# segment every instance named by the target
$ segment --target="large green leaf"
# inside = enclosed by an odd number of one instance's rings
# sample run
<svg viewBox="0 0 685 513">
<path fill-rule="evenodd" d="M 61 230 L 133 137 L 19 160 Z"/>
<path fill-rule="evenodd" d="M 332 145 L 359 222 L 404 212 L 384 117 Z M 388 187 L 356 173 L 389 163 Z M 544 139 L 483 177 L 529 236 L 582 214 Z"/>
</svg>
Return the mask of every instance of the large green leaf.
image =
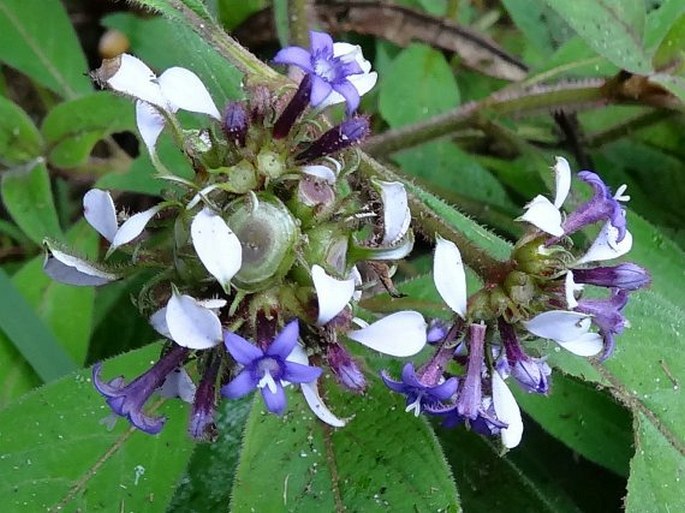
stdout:
<svg viewBox="0 0 685 513">
<path fill-rule="evenodd" d="M 549 5 L 598 53 L 625 70 L 637 73 L 646 74 L 651 71 L 651 59 L 644 49 L 643 38 L 645 19 L 645 5 L 643 0 L 575 0 L 571 2 L 566 0 L 546 0 Z"/>
<path fill-rule="evenodd" d="M 16 223 L 32 241 L 39 245 L 46 236 L 56 239 L 63 238 L 57 215 L 51 190 L 50 179 L 46 165 L 43 159 L 39 158 L 25 165 L 3 173 L 1 186 L 3 203 Z"/>
<path fill-rule="evenodd" d="M 87 75 L 87 64 L 72 25 L 60 0 L 0 0 L 0 60 L 26 74 L 39 84 L 47 87 L 65 98 L 72 98 L 91 91 L 92 87 Z"/>
<path fill-rule="evenodd" d="M 24 397 L 0 412 L 0 471 L 3 477 L 0 487 L 0 506 L 3 511 L 80 511 L 97 512 L 130 511 L 163 512 L 192 452 L 192 444 L 186 433 L 187 408 L 180 400 L 168 401 L 160 410 L 169 420 L 159 435 L 151 436 L 131 428 L 126 420 L 119 420 L 111 431 L 102 422 L 110 412 L 104 401 L 91 385 L 90 370 L 81 370 Z M 103 373 L 107 377 L 122 374 L 128 379 L 145 370 L 159 354 L 160 345 L 153 345 L 106 362 Z"/>
<path fill-rule="evenodd" d="M 113 133 L 128 130 L 133 131 L 135 127 L 133 102 L 126 98 L 118 97 L 108 92 L 97 92 L 81 98 L 61 103 L 49 112 L 44 120 L 41 128 L 48 146 L 48 158 L 51 164 L 60 167 L 75 167 L 84 164 L 96 142 Z"/>
<path fill-rule="evenodd" d="M 363 399 L 355 395 L 331 389 L 328 399 L 335 412 L 344 416 L 355 416 L 344 428 L 335 430 L 322 423 L 311 413 L 298 392 L 292 391 L 288 394 L 289 409 L 283 418 L 264 414 L 261 399 L 257 401 L 246 425 L 243 449 L 234 484 L 232 510 L 237 513 L 253 511 L 390 511 L 397 512 L 460 511 L 455 488 L 436 439 L 426 422 L 405 413 L 401 398 L 392 395 L 377 380 Z"/>
<path fill-rule="evenodd" d="M 26 162 L 41 155 L 42 141 L 40 134 L 30 118 L 23 109 L 10 100 L 0 96 L 0 164 L 10 166 Z"/>
</svg>

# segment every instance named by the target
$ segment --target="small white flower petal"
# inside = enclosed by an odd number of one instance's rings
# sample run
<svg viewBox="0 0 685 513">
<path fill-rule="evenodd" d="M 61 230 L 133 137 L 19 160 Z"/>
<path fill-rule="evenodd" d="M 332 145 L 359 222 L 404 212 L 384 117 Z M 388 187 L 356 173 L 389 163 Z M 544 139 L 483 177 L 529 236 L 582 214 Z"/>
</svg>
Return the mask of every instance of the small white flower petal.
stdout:
<svg viewBox="0 0 685 513">
<path fill-rule="evenodd" d="M 118 230 L 109 249 L 108 254 L 117 248 L 132 241 L 141 234 L 149 222 L 165 205 L 158 205 L 156 206 L 134 215 L 124 222 Z"/>
<path fill-rule="evenodd" d="M 181 346 L 193 349 L 209 349 L 222 342 L 222 330 L 219 318 L 213 311 L 203 307 L 191 296 L 179 294 L 175 288 L 166 308 L 166 323 L 172 339 Z"/>
<path fill-rule="evenodd" d="M 327 274 L 321 266 L 317 265 L 313 265 L 311 271 L 313 283 L 316 291 L 318 303 L 318 312 L 317 324 L 322 325 L 326 324 L 342 311 L 352 298 L 355 290 L 355 281 L 354 277 L 346 280 L 339 280 Z"/>
<path fill-rule="evenodd" d="M 571 183 L 571 172 L 569 164 L 565 158 L 557 156 L 556 159 L 556 163 L 553 169 L 555 174 L 555 195 L 554 206 L 558 209 L 560 208 L 566 199 L 570 191 Z"/>
<path fill-rule="evenodd" d="M 196 387 L 186 370 L 183 368 L 179 368 L 169 374 L 159 390 L 161 397 L 173 398 L 178 397 L 183 401 L 188 403 L 192 403 L 195 397 Z"/>
<path fill-rule="evenodd" d="M 621 242 L 617 242 L 618 234 L 618 230 L 608 221 L 603 227 L 597 237 L 588 250 L 574 265 L 578 265 L 590 262 L 596 262 L 610 260 L 618 258 L 626 254 L 632 249 L 633 237 L 629 231 L 626 231 L 625 235 Z"/>
<path fill-rule="evenodd" d="M 464 266 L 460 252 L 456 245 L 452 242 L 437 236 L 434 256 L 433 277 L 435 286 L 443 300 L 453 311 L 463 319 L 465 318 L 467 309 L 467 298 L 466 279 Z"/>
<path fill-rule="evenodd" d="M 301 169 L 302 172 L 309 175 L 323 180 L 327 183 L 333 185 L 336 181 L 336 175 L 328 166 L 320 165 L 310 165 L 306 166 L 302 166 Z"/>
<path fill-rule="evenodd" d="M 557 342 L 566 342 L 575 340 L 589 332 L 591 321 L 591 317 L 586 314 L 578 312 L 559 310 L 553 310 L 544 312 L 527 321 L 523 322 L 524 327 L 533 334 L 539 337 L 553 340 Z"/>
<path fill-rule="evenodd" d="M 525 211 L 523 215 L 516 219 L 516 221 L 523 221 L 531 224 L 543 231 L 551 235 L 558 237 L 563 236 L 564 232 L 562 225 L 562 218 L 561 213 L 555 205 L 547 198 L 541 195 L 538 195 L 524 207 Z"/>
<path fill-rule="evenodd" d="M 399 182 L 378 181 L 374 183 L 378 186 L 383 207 L 384 225 L 384 235 L 382 241 L 382 245 L 394 244 L 405 235 L 409 227 L 411 220 L 411 214 L 408 205 L 408 201 L 406 191 L 403 184 Z"/>
<path fill-rule="evenodd" d="M 136 113 L 136 123 L 140 136 L 147 148 L 149 153 L 154 153 L 155 149 L 156 143 L 165 126 L 165 117 L 154 107 L 148 103 L 138 100 L 135 107 Z"/>
<path fill-rule="evenodd" d="M 570 310 L 575 309 L 579 302 L 575 299 L 575 292 L 583 289 L 583 286 L 575 283 L 572 271 L 570 270 L 566 272 L 565 281 L 565 295 L 567 306 Z"/>
<path fill-rule="evenodd" d="M 413 232 L 409 231 L 401 240 L 397 242 L 397 245 L 381 248 L 374 248 L 370 259 L 375 260 L 400 260 L 410 254 L 413 248 L 415 239 L 414 238 Z"/>
<path fill-rule="evenodd" d="M 522 438 L 523 430 L 523 424 L 519 407 L 512 393 L 504 381 L 498 373 L 494 372 L 492 376 L 492 400 L 496 415 L 499 420 L 508 424 L 506 428 L 501 429 L 500 434 L 503 445 L 508 449 L 518 446 Z"/>
<path fill-rule="evenodd" d="M 153 329 L 166 338 L 172 339 L 171 333 L 169 331 L 166 321 L 166 314 L 167 310 L 166 306 L 159 309 L 152 314 L 148 320 Z"/>
<path fill-rule="evenodd" d="M 378 78 L 377 72 L 374 71 L 361 74 L 349 76 L 348 79 L 357 90 L 360 96 L 360 97 L 369 92 L 376 85 Z"/>
<path fill-rule="evenodd" d="M 221 217 L 208 208 L 204 208 L 194 218 L 191 224 L 191 237 L 195 251 L 208 272 L 214 277 L 228 294 L 231 280 L 240 269 L 242 264 L 242 248 L 238 238 Z"/>
<path fill-rule="evenodd" d="M 312 412 L 323 422 L 334 427 L 344 427 L 347 422 L 334 415 L 328 408 L 323 401 L 319 393 L 318 388 L 317 381 L 310 383 L 302 383 L 300 386 L 305 399 Z"/>
<path fill-rule="evenodd" d="M 406 357 L 414 355 L 421 351 L 426 343 L 426 322 L 420 313 L 412 311 L 400 311 L 387 316 L 362 329 L 349 331 L 347 337 L 381 353 L 398 357 Z"/>
<path fill-rule="evenodd" d="M 565 341 L 556 341 L 561 347 L 570 352 L 579 356 L 588 357 L 598 354 L 603 348 L 603 339 L 601 335 L 597 333 L 589 332 L 573 340 Z"/>
<path fill-rule="evenodd" d="M 180 109 L 193 112 L 206 114 L 220 120 L 221 116 L 208 91 L 198 76 L 190 70 L 180 67 L 172 67 L 163 72 L 159 78 L 158 82 L 163 94 L 174 110 Z"/>
<path fill-rule="evenodd" d="M 101 78 L 113 90 L 158 106 L 166 110 L 168 106 L 157 81 L 157 77 L 151 69 L 139 59 L 129 54 L 123 54 L 115 58 L 104 61 L 103 66 L 98 71 L 102 76 L 103 72 L 108 75 Z"/>
<path fill-rule="evenodd" d="M 47 252 L 43 267 L 43 271 L 54 280 L 58 282 L 70 285 L 83 286 L 98 286 L 118 280 L 120 277 L 114 274 L 99 269 L 89 262 L 46 245 Z"/>
<path fill-rule="evenodd" d="M 350 275 L 354 281 L 355 287 L 355 291 L 353 294 L 352 298 L 355 302 L 359 302 L 362 296 L 362 292 L 361 288 L 363 284 L 363 280 L 360 272 L 356 266 L 351 269 Z"/>
<path fill-rule="evenodd" d="M 227 302 L 226 300 L 217 298 L 198 300 L 198 303 L 202 306 L 211 310 L 214 310 L 218 315 L 218 311 L 225 306 L 226 306 Z"/>
<path fill-rule="evenodd" d="M 90 189 L 84 196 L 83 201 L 84 217 L 91 226 L 106 239 L 110 242 L 112 242 L 118 228 L 116 209 L 112 198 L 109 192 L 98 189 Z"/>
</svg>

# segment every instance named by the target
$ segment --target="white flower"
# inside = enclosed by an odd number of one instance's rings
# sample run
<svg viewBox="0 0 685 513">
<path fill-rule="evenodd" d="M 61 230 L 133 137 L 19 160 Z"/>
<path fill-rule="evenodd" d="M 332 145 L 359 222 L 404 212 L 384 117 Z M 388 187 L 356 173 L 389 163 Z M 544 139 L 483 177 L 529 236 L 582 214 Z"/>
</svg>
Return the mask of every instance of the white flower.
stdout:
<svg viewBox="0 0 685 513">
<path fill-rule="evenodd" d="M 351 75 L 347 76 L 347 80 L 353 85 L 360 97 L 369 92 L 377 83 L 378 75 L 375 71 L 371 71 L 371 63 L 365 59 L 360 46 L 342 42 L 335 42 L 333 45 L 333 56 L 347 62 L 356 61 L 364 73 Z M 346 100 L 342 95 L 333 90 L 324 101 L 318 106 L 321 108 L 331 105 L 342 103 Z"/>
<path fill-rule="evenodd" d="M 503 445 L 508 449 L 518 446 L 522 438 L 523 430 L 523 424 L 519 407 L 512 393 L 498 372 L 495 370 L 492 374 L 492 396 L 493 406 L 498 420 L 507 424 L 507 427 L 501 429 L 500 434 Z"/>
<path fill-rule="evenodd" d="M 426 329 L 427 325 L 422 315 L 414 311 L 400 311 L 389 315 L 369 325 L 358 319 L 355 319 L 357 323 L 366 325 L 362 329 L 349 331 L 345 336 L 383 354 L 399 357 L 413 356 L 422 350 L 426 343 Z"/>
<path fill-rule="evenodd" d="M 174 286 L 172 295 L 167 304 L 165 318 L 167 329 L 171 339 L 175 341 L 178 345 L 192 349 L 209 349 L 221 343 L 223 339 L 221 323 L 217 315 L 210 309 L 203 306 L 195 299 L 190 296 L 180 294 Z"/>
<path fill-rule="evenodd" d="M 598 354 L 603 348 L 603 339 L 601 335 L 589 331 L 591 324 L 591 316 L 580 312 L 557 310 L 544 312 L 521 324 L 530 332 L 539 337 L 553 340 L 563 348 L 579 356 L 592 356 Z"/>
<path fill-rule="evenodd" d="M 434 257 L 434 266 L 433 277 L 434 283 L 440 295 L 447 305 L 458 315 L 465 320 L 467 309 L 467 299 L 466 278 L 464 266 L 460 252 L 456 245 L 452 242 L 437 236 Z"/>
<path fill-rule="evenodd" d="M 390 182 L 375 180 L 373 182 L 380 195 L 383 207 L 384 229 L 384 233 L 381 245 L 392 245 L 396 243 L 405 236 L 409 228 L 411 220 L 411 214 L 408 205 L 408 200 L 405 188 L 403 184 L 399 182 Z"/>
<path fill-rule="evenodd" d="M 354 274 L 348 280 L 339 280 L 327 274 L 321 266 L 317 265 L 313 265 L 311 271 L 313 283 L 316 291 L 318 303 L 318 312 L 317 325 L 324 325 L 338 315 L 352 299 L 355 291 L 355 286 L 356 280 Z"/>
<path fill-rule="evenodd" d="M 43 271 L 50 277 L 58 282 L 70 285 L 83 286 L 98 286 L 115 281 L 121 278 L 120 276 L 100 268 L 95 264 L 83 259 L 59 250 L 53 247 L 47 241 L 44 243 L 46 251 L 46 257 L 43 266 Z"/>
<path fill-rule="evenodd" d="M 626 254 L 631 250 L 633 242 L 633 235 L 626 229 L 624 237 L 620 242 L 617 242 L 619 230 L 612 225 L 610 221 L 605 223 L 599 234 L 585 254 L 576 261 L 573 265 L 580 265 L 585 263 L 603 261 L 614 259 L 618 258 Z"/>
</svg>

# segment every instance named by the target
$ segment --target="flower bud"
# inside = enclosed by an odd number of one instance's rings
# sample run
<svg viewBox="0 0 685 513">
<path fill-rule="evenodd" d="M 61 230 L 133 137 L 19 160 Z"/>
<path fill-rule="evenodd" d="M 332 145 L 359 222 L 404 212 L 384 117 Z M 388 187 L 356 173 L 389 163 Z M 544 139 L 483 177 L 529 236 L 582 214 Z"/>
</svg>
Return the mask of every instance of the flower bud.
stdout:
<svg viewBox="0 0 685 513">
<path fill-rule="evenodd" d="M 227 139 L 232 143 L 240 147 L 244 147 L 248 128 L 248 121 L 247 110 L 242 102 L 230 102 L 226 107 L 222 119 L 222 128 Z"/>
<path fill-rule="evenodd" d="M 356 117 L 347 119 L 337 126 L 324 133 L 321 137 L 312 143 L 309 148 L 300 153 L 295 159 L 301 162 L 310 162 L 324 156 L 336 153 L 360 142 L 368 135 L 370 131 L 368 118 L 364 117 Z"/>
</svg>

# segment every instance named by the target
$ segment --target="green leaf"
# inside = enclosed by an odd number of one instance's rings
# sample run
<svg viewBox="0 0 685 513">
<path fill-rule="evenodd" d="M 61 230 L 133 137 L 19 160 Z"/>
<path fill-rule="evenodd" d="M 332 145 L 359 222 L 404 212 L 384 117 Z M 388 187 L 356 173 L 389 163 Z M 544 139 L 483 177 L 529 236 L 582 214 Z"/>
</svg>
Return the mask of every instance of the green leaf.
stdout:
<svg viewBox="0 0 685 513">
<path fill-rule="evenodd" d="M 653 57 L 654 68 L 658 70 L 671 67 L 681 62 L 685 56 L 685 14 L 682 14 L 671 26 L 668 32 L 659 46 Z"/>
<path fill-rule="evenodd" d="M 645 46 L 651 54 L 655 51 L 661 43 L 668 32 L 673 23 L 675 23 L 685 11 L 685 4 L 680 0 L 663 0 L 653 7 L 656 7 L 648 13 L 645 26 Z"/>
<path fill-rule="evenodd" d="M 461 511 L 452 479 L 434 435 L 424 419 L 419 419 L 405 413 L 401 398 L 392 395 L 377 380 L 362 401 L 352 394 L 331 389 L 328 395 L 329 404 L 338 415 L 355 417 L 344 428 L 335 430 L 317 420 L 305 404 L 299 392 L 290 390 L 288 394 L 289 409 L 283 418 L 264 414 L 261 399 L 257 396 L 255 406 L 246 424 L 243 449 L 233 488 L 232 512 L 240 513 L 250 511 L 387 511 L 412 513 L 434 511 L 456 512 Z"/>
<path fill-rule="evenodd" d="M 40 155 L 42 148 L 42 139 L 33 122 L 23 109 L 10 100 L 0 96 L 0 163 L 9 166 L 24 163 Z"/>
<path fill-rule="evenodd" d="M 40 245 L 45 237 L 61 240 L 63 236 L 59 223 L 53 199 L 48 171 L 44 161 L 40 158 L 21 167 L 3 173 L 1 187 L 3 203 L 16 223 L 33 242 Z"/>
<path fill-rule="evenodd" d="M 412 44 L 401 52 L 394 60 L 380 84 L 380 100 L 379 109 L 384 119 L 394 128 L 424 119 L 456 107 L 460 101 L 459 91 L 452 71 L 441 52 L 421 44 Z"/>
<path fill-rule="evenodd" d="M 66 98 L 72 98 L 92 91 L 91 83 L 86 74 L 89 69 L 72 25 L 60 0 L 0 0 L 0 60 L 24 73 L 38 83 Z"/>
<path fill-rule="evenodd" d="M 520 406 L 547 431 L 586 458 L 610 469 L 620 475 L 627 476 L 629 463 L 632 453 L 632 438 L 631 419 L 629 413 L 605 393 L 600 393 L 595 387 L 555 373 L 552 380 L 552 390 L 548 397 L 524 392 L 519 387 L 511 385 L 511 388 Z"/>
<path fill-rule="evenodd" d="M 131 428 L 127 421 L 120 419 L 111 431 L 101 422 L 110 412 L 103 399 L 92 387 L 89 370 L 81 370 L 22 398 L 0 412 L 0 455 L 0 468 L 3 478 L 0 489 L 4 511 L 78 511 L 99 512 L 128 511 L 163 512 L 190 456 L 193 445 L 186 433 L 187 406 L 176 400 L 167 402 L 160 410 L 169 420 L 159 435 L 152 436 Z M 153 345 L 106 362 L 103 374 L 108 377 L 123 374 L 129 379 L 149 368 L 150 364 L 159 354 L 160 345 Z"/>
<path fill-rule="evenodd" d="M 210 45 L 184 23 L 159 17 L 144 19 L 129 13 L 116 13 L 106 17 L 101 21 L 105 26 L 119 30 L 127 35 L 131 43 L 132 51 L 158 73 L 174 66 L 180 66 L 190 69 L 198 75 L 210 92 L 220 111 L 228 101 L 242 97 L 241 83 L 242 75 L 232 64 L 228 62 Z"/>
<path fill-rule="evenodd" d="M 43 122 L 41 129 L 49 147 L 48 156 L 50 163 L 56 166 L 65 168 L 74 167 L 84 164 L 96 142 L 113 133 L 129 130 L 135 131 L 134 104 L 128 99 L 115 96 L 108 92 L 97 92 L 81 98 L 59 104 L 49 112 Z"/>
<path fill-rule="evenodd" d="M 651 60 L 645 51 L 642 38 L 645 21 L 645 6 L 643 0 L 576 0 L 572 2 L 565 0 L 546 0 L 550 6 L 598 53 L 621 68 L 634 73 L 645 74 L 651 72 Z"/>
<path fill-rule="evenodd" d="M 221 24 L 227 31 L 231 31 L 237 27 L 252 15 L 265 8 L 267 4 L 267 0 L 244 0 L 241 2 L 235 2 L 232 0 L 217 0 L 218 18 Z"/>
</svg>

